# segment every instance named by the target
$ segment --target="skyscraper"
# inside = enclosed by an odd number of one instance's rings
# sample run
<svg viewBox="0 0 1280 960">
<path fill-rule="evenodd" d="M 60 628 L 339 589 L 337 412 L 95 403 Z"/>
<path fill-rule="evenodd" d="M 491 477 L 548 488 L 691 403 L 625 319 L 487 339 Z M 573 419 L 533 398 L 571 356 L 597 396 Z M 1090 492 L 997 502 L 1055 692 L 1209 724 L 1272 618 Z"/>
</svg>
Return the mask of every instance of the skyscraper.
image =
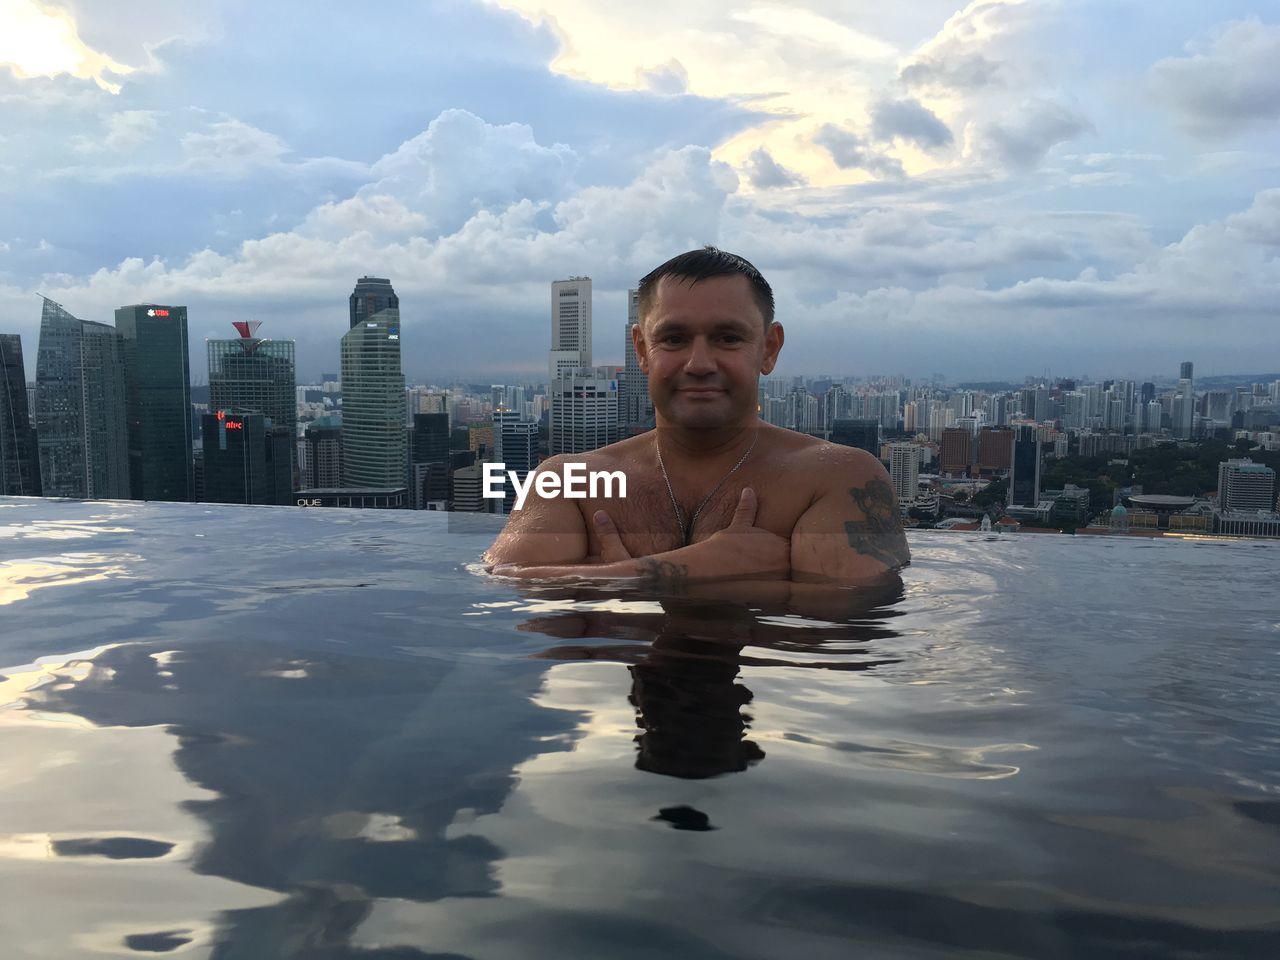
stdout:
<svg viewBox="0 0 1280 960">
<path fill-rule="evenodd" d="M 20 337 L 16 334 L 0 334 L 0 496 L 39 496 L 41 492 L 39 464 L 29 410 L 27 388 Z"/>
<path fill-rule="evenodd" d="M 1182 362 L 1180 369 L 1180 376 L 1176 395 L 1173 402 L 1173 429 L 1175 436 L 1182 438 L 1190 438 L 1193 432 L 1195 412 L 1194 408 L 1193 367 L 1192 362 Z"/>
<path fill-rule="evenodd" d="M 1193 380 L 1193 362 L 1189 361 L 1185 361 L 1180 364 L 1180 379 Z"/>
<path fill-rule="evenodd" d="M 553 453 L 574 444 L 556 437 L 557 424 L 565 415 L 557 412 L 558 398 L 564 395 L 554 387 L 556 381 L 592 367 L 592 283 L 589 277 L 581 276 L 553 282 L 551 286 L 551 343 L 548 362 L 549 412 L 549 445 Z"/>
<path fill-rule="evenodd" d="M 398 301 L 388 281 L 368 277 L 360 279 L 352 296 L 352 326 L 341 340 L 341 378 L 343 397 L 342 445 L 344 487 L 403 488 L 407 483 L 405 404 L 405 380 L 401 371 L 400 324 Z M 375 295 L 368 294 L 369 287 L 376 287 Z M 370 315 L 370 306 L 380 307 Z"/>
<path fill-rule="evenodd" d="M 852 419 L 835 419 L 832 424 L 830 438 L 832 442 L 865 450 L 875 456 L 879 457 L 880 437 L 880 423 L 878 419 L 870 418 L 856 418 Z"/>
<path fill-rule="evenodd" d="M 410 453 L 412 490 L 411 502 L 415 509 L 422 509 L 426 504 L 448 501 L 450 497 L 451 478 L 450 455 L 450 433 L 448 413 L 415 413 L 413 420 L 412 444 Z"/>
<path fill-rule="evenodd" d="M 259 321 L 233 321 L 238 338 L 206 340 L 211 412 L 261 413 L 271 421 L 272 426 L 283 430 L 292 438 L 296 437 L 297 406 L 295 342 L 291 340 L 273 340 L 256 337 Z M 296 454 L 291 452 L 291 475 Z"/>
<path fill-rule="evenodd" d="M 36 426 L 43 496 L 97 499 L 106 498 L 129 499 L 130 493 L 123 341 L 113 326 L 76 318 L 54 301 L 44 298 L 37 359 Z"/>
<path fill-rule="evenodd" d="M 292 481 L 291 472 L 293 440 L 284 427 L 275 427 L 262 413 L 230 413 L 221 410 L 201 416 L 205 502 L 216 503 L 265 504 L 285 505 L 292 502 Z"/>
<path fill-rule="evenodd" d="M 624 332 L 624 369 L 620 384 L 620 405 L 622 426 L 625 433 L 636 427 L 650 423 L 654 418 L 647 377 L 640 368 L 631 329 L 638 324 L 638 290 L 632 289 L 628 291 L 628 315 Z"/>
<path fill-rule="evenodd" d="M 316 488 L 333 489 L 341 486 L 341 424 L 335 418 L 321 417 L 306 425 L 305 438 L 308 449 L 308 467 L 303 483 L 306 488 Z"/>
<path fill-rule="evenodd" d="M 549 381 L 565 374 L 592 366 L 592 282 L 589 277 L 581 276 L 553 282 L 551 293 L 551 343 L 548 376 Z"/>
<path fill-rule="evenodd" d="M 354 328 L 358 324 L 373 317 L 377 313 L 390 309 L 398 311 L 399 302 L 389 279 L 365 276 L 359 279 L 349 299 L 350 327 Z"/>
<path fill-rule="evenodd" d="M 192 501 L 194 485 L 192 453 L 193 429 L 191 409 L 188 349 L 187 307 L 144 304 L 119 307 L 115 312 L 116 328 L 123 340 L 125 372 L 130 492 L 134 500 Z"/>
<path fill-rule="evenodd" d="M 607 366 L 586 369 L 554 379 L 550 386 L 551 415 L 550 426 L 550 453 L 555 454 L 587 452 L 617 441 L 619 437 L 618 422 L 618 366 Z"/>
<path fill-rule="evenodd" d="M 494 461 L 504 464 L 504 490 L 503 513 L 509 513 L 513 508 L 516 495 L 514 487 L 509 477 L 509 472 L 515 472 L 521 484 L 535 467 L 538 454 L 538 427 L 536 423 L 523 420 L 519 412 L 500 408 L 493 413 L 495 448 Z"/>
<path fill-rule="evenodd" d="M 1037 506 L 1040 497 L 1041 441 L 1035 430 L 1022 430 L 1014 443 L 1012 468 L 1009 479 L 1008 504 L 1012 506 Z"/>
</svg>

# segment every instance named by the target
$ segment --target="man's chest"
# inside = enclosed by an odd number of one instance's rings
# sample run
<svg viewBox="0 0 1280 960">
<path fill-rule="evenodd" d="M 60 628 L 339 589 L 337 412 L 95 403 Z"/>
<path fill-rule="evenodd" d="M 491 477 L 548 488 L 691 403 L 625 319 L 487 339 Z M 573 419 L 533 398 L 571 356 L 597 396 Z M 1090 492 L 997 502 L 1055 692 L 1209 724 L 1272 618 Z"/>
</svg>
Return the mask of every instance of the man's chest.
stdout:
<svg viewBox="0 0 1280 960">
<path fill-rule="evenodd" d="M 739 470 L 712 493 L 716 481 L 706 481 L 701 489 L 684 490 L 674 483 L 670 490 L 662 474 L 656 470 L 631 469 L 627 471 L 627 497 L 585 499 L 580 502 L 589 533 L 591 554 L 597 554 L 600 547 L 590 520 L 597 509 L 606 511 L 617 525 L 628 552 L 634 557 L 655 555 L 686 546 L 685 525 L 689 526 L 688 543 L 702 542 L 730 525 L 743 489 L 749 486 L 756 491 L 759 504 L 755 524 L 780 536 L 789 537 L 797 520 L 812 501 L 811 492 L 795 482 L 785 489 L 779 476 L 769 477 L 764 467 L 752 471 Z M 680 512 L 673 503 L 673 493 Z"/>
</svg>

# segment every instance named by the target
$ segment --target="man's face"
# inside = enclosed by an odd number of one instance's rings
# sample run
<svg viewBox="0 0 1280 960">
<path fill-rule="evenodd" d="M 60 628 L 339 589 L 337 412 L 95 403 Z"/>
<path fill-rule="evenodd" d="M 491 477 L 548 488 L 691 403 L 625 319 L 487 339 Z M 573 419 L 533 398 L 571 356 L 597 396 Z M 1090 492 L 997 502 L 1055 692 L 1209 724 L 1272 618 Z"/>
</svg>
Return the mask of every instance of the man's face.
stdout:
<svg viewBox="0 0 1280 960">
<path fill-rule="evenodd" d="M 774 322 L 766 332 L 763 317 L 753 297 L 749 281 L 740 274 L 707 279 L 692 285 L 678 278 L 665 277 L 659 282 L 653 307 L 642 323 L 632 329 L 640 367 L 648 375 L 650 394 L 656 410 L 665 423 L 692 429 L 707 429 L 754 421 L 758 400 L 758 377 L 772 371 L 783 342 L 783 328 Z"/>
</svg>

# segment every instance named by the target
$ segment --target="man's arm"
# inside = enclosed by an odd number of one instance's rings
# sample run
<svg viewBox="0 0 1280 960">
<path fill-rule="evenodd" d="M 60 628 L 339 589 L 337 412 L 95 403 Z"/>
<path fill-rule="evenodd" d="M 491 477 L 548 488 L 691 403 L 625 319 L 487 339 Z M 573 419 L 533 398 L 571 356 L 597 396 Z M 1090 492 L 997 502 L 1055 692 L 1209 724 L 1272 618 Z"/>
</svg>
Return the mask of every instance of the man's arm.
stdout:
<svg viewBox="0 0 1280 960">
<path fill-rule="evenodd" d="M 531 483 L 524 507 L 512 513 L 500 535 L 483 557 L 486 562 L 496 564 L 570 564 L 587 562 L 588 540 L 585 521 L 576 503 L 564 498 L 543 498 L 537 494 L 535 483 Z M 539 465 L 538 472 L 545 470 L 560 473 L 564 457 L 551 457 Z"/>
<path fill-rule="evenodd" d="M 832 470 L 816 500 L 797 522 L 791 537 L 792 579 L 797 581 L 854 583 L 878 580 L 910 562 L 910 556 L 890 478 L 881 463 L 869 454 L 849 448 Z"/>
<path fill-rule="evenodd" d="M 602 547 L 601 563 L 594 565 L 585 562 L 582 557 L 560 560 L 538 555 L 530 559 L 495 559 L 497 544 L 485 558 L 498 565 L 493 568 L 495 574 L 529 579 L 628 580 L 649 589 L 678 594 L 686 592 L 691 584 L 730 579 L 777 579 L 787 577 L 790 548 L 787 540 L 754 525 L 757 503 L 754 491 L 749 488 L 744 490 L 730 525 L 704 541 L 674 550 L 642 558 L 630 558 L 612 520 L 604 511 L 597 511 L 594 518 L 595 528 Z"/>
</svg>

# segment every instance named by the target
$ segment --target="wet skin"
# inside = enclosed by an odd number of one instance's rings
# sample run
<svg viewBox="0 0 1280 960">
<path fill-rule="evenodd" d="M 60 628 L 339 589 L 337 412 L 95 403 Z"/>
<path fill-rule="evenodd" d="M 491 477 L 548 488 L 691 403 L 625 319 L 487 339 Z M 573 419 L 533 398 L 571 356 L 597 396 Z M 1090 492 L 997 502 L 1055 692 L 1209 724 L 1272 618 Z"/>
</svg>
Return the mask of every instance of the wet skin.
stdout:
<svg viewBox="0 0 1280 960">
<path fill-rule="evenodd" d="M 648 377 L 659 429 L 585 454 L 551 458 L 538 468 L 560 472 L 565 461 L 585 463 L 588 470 L 622 471 L 628 476 L 626 499 L 542 499 L 532 493 L 485 556 L 499 574 L 528 578 L 627 579 L 681 593 L 691 583 L 725 579 L 782 579 L 803 582 L 872 583 L 910 561 L 887 473 L 872 455 L 763 423 L 757 415 L 758 378 L 772 371 L 784 339 L 781 324 L 766 325 L 745 278 L 731 275 L 690 284 L 664 277 L 649 315 L 633 331 L 639 364 Z M 658 443 L 682 517 L 687 519 L 750 448 L 750 455 L 705 504 L 686 541 L 658 462 Z"/>
</svg>

